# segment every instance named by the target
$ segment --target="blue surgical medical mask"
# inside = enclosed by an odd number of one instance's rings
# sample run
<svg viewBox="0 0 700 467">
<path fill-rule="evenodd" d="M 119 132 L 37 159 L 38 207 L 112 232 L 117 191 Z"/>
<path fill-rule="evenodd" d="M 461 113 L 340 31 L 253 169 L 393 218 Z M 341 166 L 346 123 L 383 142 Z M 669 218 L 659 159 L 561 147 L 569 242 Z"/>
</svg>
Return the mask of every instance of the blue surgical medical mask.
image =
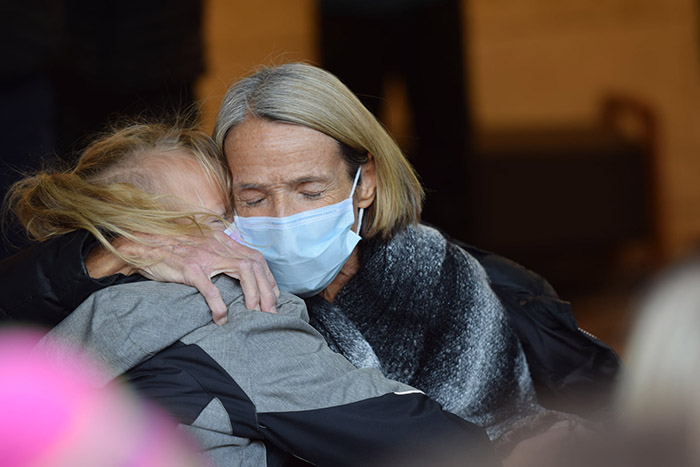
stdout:
<svg viewBox="0 0 700 467">
<path fill-rule="evenodd" d="M 360 175 L 360 169 L 358 169 L 349 197 L 339 203 L 298 213 L 287 217 L 244 217 L 234 216 L 234 224 L 226 230 L 227 234 L 237 240 L 236 236 L 240 237 L 246 245 L 261 252 L 277 282 L 279 289 L 304 297 L 316 295 L 328 286 L 340 271 L 361 238 L 352 228 L 355 220 L 353 204 L 353 197 Z M 357 233 L 360 231 L 363 210 L 359 209 Z"/>
</svg>

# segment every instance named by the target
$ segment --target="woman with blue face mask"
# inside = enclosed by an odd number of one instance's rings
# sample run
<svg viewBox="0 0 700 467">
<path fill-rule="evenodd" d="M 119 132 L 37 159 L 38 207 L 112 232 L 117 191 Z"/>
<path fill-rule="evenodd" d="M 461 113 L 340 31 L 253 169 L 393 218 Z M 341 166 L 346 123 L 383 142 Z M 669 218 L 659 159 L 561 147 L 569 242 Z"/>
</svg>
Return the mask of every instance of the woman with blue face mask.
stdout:
<svg viewBox="0 0 700 467">
<path fill-rule="evenodd" d="M 330 346 L 359 367 L 377 367 L 386 375 L 421 388 L 451 411 L 486 428 L 493 440 L 504 435 L 515 421 L 541 416 L 545 410 L 540 406 L 522 345 L 512 329 L 503 303 L 513 297 L 498 297 L 489 277 L 477 259 L 438 231 L 419 222 L 424 193 L 415 172 L 391 136 L 348 88 L 328 72 L 306 64 L 294 63 L 261 70 L 231 86 L 222 103 L 214 131 L 214 140 L 220 145 L 233 177 L 234 224 L 228 229 L 232 237 L 263 254 L 281 289 L 304 297 L 313 326 L 323 334 Z M 491 255 L 486 261 L 498 265 L 496 273 L 519 282 L 518 301 L 546 308 L 558 300 L 544 280 Z M 565 338 L 582 345 L 579 357 L 585 362 L 593 355 L 611 357 L 609 369 L 613 374 L 618 361 L 581 335 L 575 326 Z M 568 376 L 586 364 L 578 360 L 571 367 L 555 369 Z M 461 200 L 455 199 L 452 209 L 459 210 Z M 522 282 L 535 286 L 528 291 Z M 575 321 L 567 314 L 567 325 Z"/>
<path fill-rule="evenodd" d="M 304 296 L 312 323 L 333 347 L 358 367 L 375 367 L 400 380 L 409 381 L 434 396 L 446 409 L 486 428 L 492 438 L 500 436 L 514 420 L 540 412 L 524 356 L 501 305 L 478 262 L 432 228 L 418 224 L 423 191 L 413 169 L 385 129 L 343 84 L 324 70 L 302 64 L 291 64 L 263 70 L 235 84 L 224 98 L 214 130 L 214 139 L 221 147 L 232 174 L 234 221 L 228 232 L 240 241 L 263 254 L 281 290 Z"/>
<path fill-rule="evenodd" d="M 361 227 L 363 209 L 360 207 L 356 228 L 353 204 L 353 200 L 361 169 L 357 170 L 350 196 L 341 202 L 283 217 L 248 217 L 234 216 L 234 224 L 226 230 L 227 234 L 238 241 L 242 240 L 262 252 L 281 290 L 290 292 L 302 297 L 310 297 L 323 292 L 338 274 L 351 255 L 361 238 L 357 232 Z"/>
<path fill-rule="evenodd" d="M 337 78 L 321 69 L 299 62 L 260 70 L 232 86 L 223 101 L 213 134 L 232 173 L 234 221 L 227 231 L 232 238 L 263 255 L 281 290 L 304 297 L 312 325 L 323 335 L 330 346 L 360 368 L 375 367 L 387 376 L 422 390 L 448 410 L 485 428 L 492 439 L 504 438 L 514 423 L 544 413 L 531 375 L 542 375 L 542 368 L 530 366 L 520 340 L 512 328 L 504 304 L 511 310 L 545 310 L 555 315 L 564 307 L 544 280 L 504 260 L 473 249 L 465 249 L 435 229 L 419 223 L 423 191 L 414 170 L 384 127 Z M 566 307 L 566 326 L 573 326 L 570 336 L 582 350 L 584 362 L 558 370 L 547 382 L 570 394 L 568 381 L 591 380 L 571 377 L 600 349 L 580 334 Z M 191 245 L 192 256 L 181 262 L 184 270 L 195 264 L 205 272 L 212 270 L 199 256 L 197 245 Z M 460 210 L 460 200 L 455 200 L 452 209 Z"/>
</svg>

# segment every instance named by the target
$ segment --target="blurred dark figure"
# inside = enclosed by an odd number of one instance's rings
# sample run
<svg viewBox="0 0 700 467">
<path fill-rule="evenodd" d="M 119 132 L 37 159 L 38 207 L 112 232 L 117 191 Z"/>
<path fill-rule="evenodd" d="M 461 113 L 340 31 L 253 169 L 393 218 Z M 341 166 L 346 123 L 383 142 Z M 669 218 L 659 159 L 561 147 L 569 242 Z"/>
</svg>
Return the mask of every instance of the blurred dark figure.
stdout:
<svg viewBox="0 0 700 467">
<path fill-rule="evenodd" d="M 204 69 L 202 36 L 202 0 L 151 0 L 147 1 L 133 0 L 65 0 L 65 25 L 62 52 L 54 76 L 57 104 L 57 126 L 56 149 L 60 157 L 73 156 L 85 145 L 83 139 L 102 129 L 105 123 L 119 115 L 148 117 L 170 122 L 176 114 L 194 107 L 194 83 Z M 196 118 L 196 112 L 190 118 Z"/>
<path fill-rule="evenodd" d="M 54 65 L 57 53 L 62 19 L 62 9 L 59 2 L 52 0 L 25 0 L 21 1 L 5 1 L 0 4 L 0 59 L 2 63 L 0 70 L 0 138 L 2 142 L 2 151 L 0 155 L 0 196 L 4 196 L 9 185 L 20 178 L 20 172 L 33 171 L 40 168 L 43 157 L 51 153 L 54 139 L 54 101 L 52 87 L 49 76 L 49 70 Z M 6 237 L 0 245 L 0 258 L 7 256 L 14 250 L 11 245 L 20 246 L 26 244 L 25 236 L 16 224 L 8 221 L 5 231 Z"/>
<path fill-rule="evenodd" d="M 40 168 L 42 156 L 53 153 L 69 164 L 98 131 L 121 117 L 140 117 L 172 123 L 177 119 L 192 123 L 199 117 L 195 102 L 194 84 L 204 69 L 202 34 L 202 0 L 146 0 L 29 0 L 17 2 L 4 2 L 0 8 L 1 42 L 3 67 L 0 73 L 0 115 L 3 140 L 2 165 L 2 197 L 12 182 L 20 178 L 16 170 L 33 171 Z M 7 217 L 0 259 L 27 245 L 25 234 Z"/>
<path fill-rule="evenodd" d="M 460 0 L 320 0 L 320 41 L 322 66 L 342 80 L 375 115 L 379 115 L 385 79 L 395 74 L 405 81 L 414 127 L 415 149 L 408 155 L 420 176 L 428 194 L 422 218 L 462 240 L 470 240 L 470 217 L 471 204 L 467 177 L 472 154 L 470 147 L 470 118 L 466 102 L 466 84 L 464 69 L 464 54 Z"/>
</svg>

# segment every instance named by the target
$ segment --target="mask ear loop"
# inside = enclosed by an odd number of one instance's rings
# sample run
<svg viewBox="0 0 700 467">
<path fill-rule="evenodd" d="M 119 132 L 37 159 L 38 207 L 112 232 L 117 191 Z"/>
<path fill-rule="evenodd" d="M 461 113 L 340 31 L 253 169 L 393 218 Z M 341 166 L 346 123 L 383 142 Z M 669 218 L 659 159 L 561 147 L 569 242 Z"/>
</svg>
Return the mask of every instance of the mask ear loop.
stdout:
<svg viewBox="0 0 700 467">
<path fill-rule="evenodd" d="M 354 180 L 350 196 L 351 200 L 353 196 L 360 177 L 361 171 L 361 167 L 358 167 L 358 170 L 354 179 Z M 360 230 L 361 228 L 364 209 L 365 208 L 360 208 L 358 214 L 357 230 L 355 233 L 359 235 Z"/>
<path fill-rule="evenodd" d="M 352 189 L 350 194 L 350 198 L 354 197 L 353 196 L 360 177 L 361 171 L 361 167 L 359 167 L 357 172 L 356 173 L 353 184 Z"/>
<path fill-rule="evenodd" d="M 357 229 L 356 233 L 358 236 L 361 228 L 363 216 L 364 208 L 359 208 L 358 216 Z"/>
</svg>

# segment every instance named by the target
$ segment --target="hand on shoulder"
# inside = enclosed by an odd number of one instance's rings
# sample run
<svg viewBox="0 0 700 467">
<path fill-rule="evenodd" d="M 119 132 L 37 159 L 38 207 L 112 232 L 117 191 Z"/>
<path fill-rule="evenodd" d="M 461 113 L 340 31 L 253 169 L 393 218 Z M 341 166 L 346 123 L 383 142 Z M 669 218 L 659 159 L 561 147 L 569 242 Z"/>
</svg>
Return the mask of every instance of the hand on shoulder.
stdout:
<svg viewBox="0 0 700 467">
<path fill-rule="evenodd" d="M 95 278 L 118 273 L 129 275 L 136 272 L 152 280 L 185 284 L 197 288 L 204 297 L 212 311 L 214 321 L 220 324 L 225 324 L 227 308 L 218 289 L 211 280 L 215 275 L 224 274 L 239 280 L 244 294 L 246 307 L 252 310 L 258 310 L 275 313 L 279 289 L 261 253 L 233 240 L 221 231 L 207 231 L 201 236 L 191 236 L 169 237 L 140 234 L 141 243 L 120 237 L 112 244 L 119 252 L 127 256 L 142 258 L 146 264 L 139 268 L 134 268 L 102 247 L 95 248 L 86 259 L 85 264 L 90 276 Z"/>
</svg>

